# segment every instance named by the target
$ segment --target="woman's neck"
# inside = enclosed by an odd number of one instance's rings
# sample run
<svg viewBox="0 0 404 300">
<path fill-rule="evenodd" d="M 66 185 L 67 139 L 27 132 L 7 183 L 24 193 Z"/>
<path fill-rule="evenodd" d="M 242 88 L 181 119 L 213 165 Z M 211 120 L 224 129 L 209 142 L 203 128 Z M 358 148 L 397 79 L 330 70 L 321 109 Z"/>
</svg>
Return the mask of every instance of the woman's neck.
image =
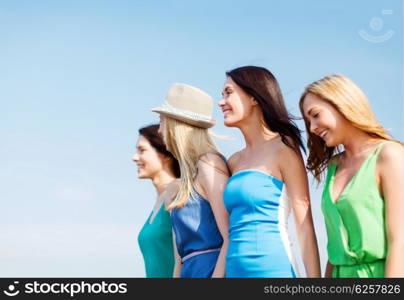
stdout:
<svg viewBox="0 0 404 300">
<path fill-rule="evenodd" d="M 365 153 L 374 148 L 375 144 L 376 144 L 381 140 L 370 136 L 366 133 L 360 130 L 356 130 L 356 132 L 353 132 L 344 139 L 343 144 L 345 151 L 345 157 L 350 158 L 360 157 Z"/>
<path fill-rule="evenodd" d="M 170 184 L 175 178 L 175 176 L 169 172 L 162 170 L 152 179 L 153 184 L 156 190 L 158 195 L 160 195 L 163 193 L 169 183 Z"/>
<path fill-rule="evenodd" d="M 279 134 L 268 129 L 263 119 L 258 116 L 253 116 L 247 120 L 239 127 L 244 137 L 246 144 L 246 149 L 253 149 L 274 138 L 278 136 Z"/>
</svg>

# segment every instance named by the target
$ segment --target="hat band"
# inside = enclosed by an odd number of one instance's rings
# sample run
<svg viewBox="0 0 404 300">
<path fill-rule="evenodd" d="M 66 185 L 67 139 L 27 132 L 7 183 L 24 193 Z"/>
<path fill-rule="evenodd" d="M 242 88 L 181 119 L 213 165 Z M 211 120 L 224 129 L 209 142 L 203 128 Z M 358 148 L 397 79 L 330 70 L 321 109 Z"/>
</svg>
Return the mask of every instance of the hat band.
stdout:
<svg viewBox="0 0 404 300">
<path fill-rule="evenodd" d="M 162 106 L 166 112 L 175 113 L 173 114 L 180 115 L 186 117 L 188 117 L 193 119 L 198 120 L 209 122 L 212 120 L 211 117 L 201 114 L 193 112 L 186 110 L 175 108 L 165 101 Z"/>
</svg>

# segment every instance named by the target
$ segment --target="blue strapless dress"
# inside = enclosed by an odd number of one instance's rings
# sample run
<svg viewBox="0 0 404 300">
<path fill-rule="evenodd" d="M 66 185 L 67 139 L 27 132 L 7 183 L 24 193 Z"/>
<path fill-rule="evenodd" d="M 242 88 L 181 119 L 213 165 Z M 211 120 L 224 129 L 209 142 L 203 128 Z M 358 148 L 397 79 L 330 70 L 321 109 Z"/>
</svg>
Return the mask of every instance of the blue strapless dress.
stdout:
<svg viewBox="0 0 404 300">
<path fill-rule="evenodd" d="M 224 192 L 224 202 L 230 216 L 229 225 L 229 245 L 226 260 L 226 277 L 244 277 L 267 278 L 279 277 L 283 278 L 290 277 L 296 277 L 295 261 L 292 254 L 287 228 L 287 221 L 290 211 L 284 187 L 284 183 L 272 176 L 258 170 L 244 170 L 234 174 L 229 180 Z"/>
</svg>

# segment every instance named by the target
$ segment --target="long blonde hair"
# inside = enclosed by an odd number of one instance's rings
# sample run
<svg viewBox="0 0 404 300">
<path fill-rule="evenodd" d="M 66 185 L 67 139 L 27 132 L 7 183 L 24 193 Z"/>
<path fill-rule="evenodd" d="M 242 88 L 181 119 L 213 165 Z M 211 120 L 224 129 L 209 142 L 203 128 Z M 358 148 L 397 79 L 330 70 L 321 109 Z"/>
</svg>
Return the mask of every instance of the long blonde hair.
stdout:
<svg viewBox="0 0 404 300">
<path fill-rule="evenodd" d="M 371 137 L 402 143 L 392 138 L 387 131 L 377 120 L 371 109 L 367 98 L 363 91 L 352 81 L 343 75 L 333 74 L 312 83 L 306 87 L 300 99 L 299 106 L 304 119 L 305 124 L 308 137 L 307 146 L 309 150 L 309 154 L 307 162 L 307 168 L 314 176 L 319 183 L 323 173 L 327 167 L 330 160 L 335 153 L 341 151 L 336 147 L 327 147 L 323 139 L 310 132 L 310 125 L 308 121 L 304 116 L 303 105 L 304 100 L 307 94 L 314 94 L 330 104 L 349 121 L 352 125 L 368 134 Z"/>
<path fill-rule="evenodd" d="M 164 131 L 165 140 L 168 150 L 176 157 L 179 162 L 181 175 L 180 180 L 180 187 L 175 199 L 173 201 L 168 207 L 168 211 L 174 208 L 180 208 L 186 205 L 189 195 L 194 193 L 194 183 L 197 172 L 197 166 L 199 158 L 204 154 L 208 152 L 219 153 L 207 129 L 196 127 L 172 118 L 166 117 Z"/>
</svg>

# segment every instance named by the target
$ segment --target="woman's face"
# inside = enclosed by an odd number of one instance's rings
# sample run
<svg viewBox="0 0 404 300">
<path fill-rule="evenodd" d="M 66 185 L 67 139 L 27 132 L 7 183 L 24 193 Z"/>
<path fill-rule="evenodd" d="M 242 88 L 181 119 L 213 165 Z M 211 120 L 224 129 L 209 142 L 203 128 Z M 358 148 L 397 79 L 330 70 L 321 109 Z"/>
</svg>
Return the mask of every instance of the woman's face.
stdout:
<svg viewBox="0 0 404 300">
<path fill-rule="evenodd" d="M 138 178 L 145 179 L 153 179 L 163 168 L 163 163 L 162 154 L 157 151 L 149 142 L 144 136 L 140 135 L 137 142 L 136 147 L 136 151 L 132 159 L 136 164 L 138 168 Z"/>
<path fill-rule="evenodd" d="M 227 76 L 222 93 L 223 98 L 218 104 L 222 111 L 224 116 L 224 122 L 225 126 L 232 127 L 237 127 L 237 124 L 248 116 L 249 116 L 253 108 L 257 103 L 253 98 L 253 97 L 244 92 L 231 78 Z"/>
<path fill-rule="evenodd" d="M 342 114 L 329 103 L 323 100 L 319 97 L 310 93 L 305 96 L 303 103 L 304 118 L 308 123 L 310 132 L 322 138 L 328 147 L 336 146 L 342 143 L 342 135 L 345 129 L 346 121 Z"/>
</svg>

